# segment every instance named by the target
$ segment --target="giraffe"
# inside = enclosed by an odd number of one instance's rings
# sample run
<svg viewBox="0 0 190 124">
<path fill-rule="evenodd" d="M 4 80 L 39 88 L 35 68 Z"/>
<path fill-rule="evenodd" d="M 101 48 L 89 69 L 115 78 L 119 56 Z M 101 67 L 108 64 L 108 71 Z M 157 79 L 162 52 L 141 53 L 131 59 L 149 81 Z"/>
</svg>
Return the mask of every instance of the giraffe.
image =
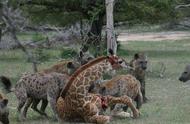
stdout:
<svg viewBox="0 0 190 124">
<path fill-rule="evenodd" d="M 79 68 L 70 78 L 70 79 L 61 94 L 61 96 L 63 99 L 61 107 L 62 113 L 62 117 L 59 118 L 62 120 L 81 119 L 86 122 L 102 124 L 107 123 L 110 121 L 110 116 L 103 115 L 99 115 L 99 111 L 106 106 L 106 104 L 102 104 L 102 100 L 103 101 L 109 105 L 120 103 L 127 104 L 131 109 L 133 113 L 134 117 L 138 117 L 139 113 L 132 102 L 132 99 L 127 96 L 118 97 L 108 96 L 102 97 L 101 95 L 93 94 L 89 93 L 88 91 L 90 86 L 95 81 L 101 78 L 103 74 L 109 72 L 113 69 L 119 68 L 120 66 L 119 58 L 116 56 L 111 54 L 111 56 L 103 57 L 99 57 L 93 60 Z"/>
</svg>

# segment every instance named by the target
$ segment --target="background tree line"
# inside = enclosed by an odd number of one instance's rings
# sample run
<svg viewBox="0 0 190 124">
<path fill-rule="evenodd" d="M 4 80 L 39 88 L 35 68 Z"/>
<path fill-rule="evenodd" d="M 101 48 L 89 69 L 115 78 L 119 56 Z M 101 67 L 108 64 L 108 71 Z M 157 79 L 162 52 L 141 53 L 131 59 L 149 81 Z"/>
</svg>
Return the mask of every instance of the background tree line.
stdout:
<svg viewBox="0 0 190 124">
<path fill-rule="evenodd" d="M 7 4 L 14 9 L 18 8 L 23 11 L 24 16 L 31 22 L 29 23 L 31 26 L 35 25 L 39 26 L 40 25 L 47 25 L 45 24 L 53 25 L 57 27 L 63 27 L 77 23 L 83 24 L 88 23 L 90 28 L 87 34 L 88 36 L 87 44 L 91 44 L 95 46 L 100 46 L 100 43 L 102 34 L 102 27 L 106 24 L 105 13 L 106 15 L 105 8 L 105 1 L 103 0 L 45 0 L 9 0 Z M 141 23 L 155 24 L 169 22 L 172 26 L 176 24 L 179 19 L 190 16 L 189 12 L 189 8 L 190 0 L 115 0 L 114 15 L 114 19 L 115 23 L 126 22 L 131 25 Z M 180 7 L 175 8 L 180 5 L 188 5 Z"/>
</svg>

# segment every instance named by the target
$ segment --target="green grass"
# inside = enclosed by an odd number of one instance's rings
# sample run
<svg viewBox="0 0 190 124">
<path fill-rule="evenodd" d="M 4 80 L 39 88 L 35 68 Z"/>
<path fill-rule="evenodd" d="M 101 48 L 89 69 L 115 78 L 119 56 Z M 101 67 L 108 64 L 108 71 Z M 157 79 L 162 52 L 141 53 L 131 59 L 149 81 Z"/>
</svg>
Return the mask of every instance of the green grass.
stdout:
<svg viewBox="0 0 190 124">
<path fill-rule="evenodd" d="M 131 60 L 133 54 L 137 52 L 143 51 L 148 55 L 149 63 L 149 71 L 152 70 L 153 73 L 149 72 L 146 80 L 146 89 L 147 95 L 150 101 L 142 106 L 140 118 L 136 119 L 115 119 L 111 122 L 114 124 L 177 124 L 188 124 L 190 121 L 190 105 L 190 87 L 189 83 L 184 84 L 178 81 L 179 76 L 183 70 L 186 64 L 190 63 L 190 44 L 189 40 L 171 41 L 149 42 L 128 42 L 127 44 L 123 44 L 120 51 L 117 53 L 128 61 Z M 0 75 L 4 75 L 9 76 L 12 80 L 14 82 L 19 79 L 19 76 L 24 72 L 28 71 L 32 71 L 32 67 L 30 63 L 27 62 L 23 53 L 19 50 L 5 51 L 0 51 Z M 28 113 L 28 120 L 22 123 L 25 124 L 41 124 L 45 123 L 50 124 L 57 124 L 51 117 L 48 121 L 30 109 Z M 17 102 L 15 95 L 11 93 L 6 96 L 9 98 L 10 116 L 11 124 L 21 124 L 17 118 L 17 114 L 16 110 Z M 40 65 L 40 68 L 44 68 L 56 62 L 60 56 L 61 53 L 60 50 L 52 49 L 54 50 L 46 50 L 50 55 L 50 60 Z M 159 78 L 158 74 L 160 67 L 160 62 L 164 63 L 166 67 L 166 71 L 163 78 Z M 48 115 L 52 117 L 52 111 L 48 105 Z"/>
</svg>

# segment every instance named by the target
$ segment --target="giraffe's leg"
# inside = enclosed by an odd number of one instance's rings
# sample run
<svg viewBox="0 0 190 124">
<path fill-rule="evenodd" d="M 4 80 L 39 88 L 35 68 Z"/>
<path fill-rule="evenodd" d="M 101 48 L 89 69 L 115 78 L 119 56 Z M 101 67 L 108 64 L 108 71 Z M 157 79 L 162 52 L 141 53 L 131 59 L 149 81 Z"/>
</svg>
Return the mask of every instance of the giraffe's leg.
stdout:
<svg viewBox="0 0 190 124">
<path fill-rule="evenodd" d="M 23 112 L 23 117 L 26 118 L 27 113 L 28 109 L 32 103 L 33 98 L 32 100 L 32 98 L 28 98 L 24 107 Z"/>
<path fill-rule="evenodd" d="M 90 103 L 88 103 L 85 105 L 83 107 L 85 117 L 84 118 L 86 122 L 90 123 L 105 124 L 110 122 L 110 116 L 98 115 L 99 111 L 98 107 L 96 105 L 89 102 Z"/>
<path fill-rule="evenodd" d="M 130 107 L 133 113 L 133 117 L 136 118 L 139 116 L 139 112 L 134 105 L 131 98 L 127 96 L 118 97 L 108 96 L 107 97 L 107 101 L 109 106 L 113 104 L 117 104 L 117 103 L 129 105 L 127 106 Z"/>
</svg>

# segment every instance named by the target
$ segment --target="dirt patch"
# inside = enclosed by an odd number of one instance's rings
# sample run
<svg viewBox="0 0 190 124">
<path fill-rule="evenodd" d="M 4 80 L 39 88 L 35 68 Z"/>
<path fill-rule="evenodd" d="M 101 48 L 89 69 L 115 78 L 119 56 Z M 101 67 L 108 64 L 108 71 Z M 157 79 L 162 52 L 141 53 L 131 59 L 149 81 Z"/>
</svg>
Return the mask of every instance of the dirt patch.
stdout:
<svg viewBox="0 0 190 124">
<path fill-rule="evenodd" d="M 120 33 L 120 35 L 118 37 L 118 41 L 161 41 L 165 40 L 170 41 L 177 40 L 186 39 L 190 39 L 190 32 L 186 31 L 168 31 L 166 32 L 154 32 L 138 33 Z"/>
</svg>

